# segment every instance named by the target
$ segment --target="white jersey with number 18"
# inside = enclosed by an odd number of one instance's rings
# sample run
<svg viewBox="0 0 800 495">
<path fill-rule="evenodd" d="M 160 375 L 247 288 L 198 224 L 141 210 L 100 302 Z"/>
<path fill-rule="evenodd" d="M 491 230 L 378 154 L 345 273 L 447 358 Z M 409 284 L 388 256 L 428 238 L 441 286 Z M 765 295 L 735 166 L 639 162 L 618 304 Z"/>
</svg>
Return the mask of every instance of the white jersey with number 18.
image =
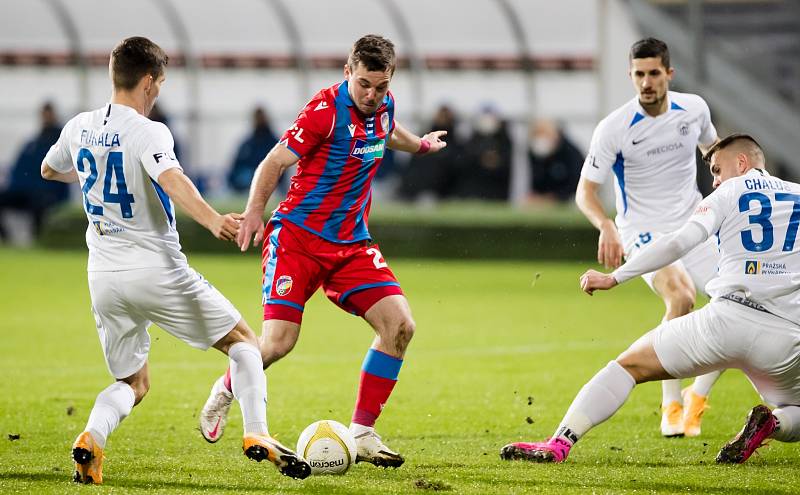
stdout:
<svg viewBox="0 0 800 495">
<path fill-rule="evenodd" d="M 649 116 L 640 105 L 638 98 L 634 98 L 601 121 L 595 130 L 581 175 L 592 182 L 604 183 L 612 172 L 616 178 L 616 223 L 620 231 L 644 231 L 669 232 L 680 228 L 702 198 L 696 186 L 696 148 L 698 144 L 711 145 L 718 137 L 711 120 L 709 109 L 704 100 L 696 95 L 669 91 L 667 112 L 656 117 Z"/>
<path fill-rule="evenodd" d="M 708 235 L 718 235 L 720 251 L 719 275 L 709 283 L 706 289 L 712 297 L 719 297 L 734 292 L 743 292 L 746 297 L 762 305 L 772 313 L 800 325 L 800 245 L 797 238 L 800 225 L 800 185 L 771 176 L 763 170 L 753 169 L 744 175 L 727 180 L 715 191 L 700 203 L 690 220 L 702 225 Z"/>
<path fill-rule="evenodd" d="M 84 208 L 89 222 L 85 238 L 89 249 L 88 271 L 114 271 L 144 268 L 173 267 L 188 265 L 186 259 L 181 251 L 172 202 L 157 182 L 159 175 L 166 170 L 180 167 L 173 150 L 174 143 L 171 133 L 163 124 L 149 120 L 127 105 L 109 104 L 99 109 L 78 114 L 65 125 L 59 138 L 46 155 L 45 161 L 54 171 L 68 173 L 74 166 L 79 176 Z"/>
</svg>

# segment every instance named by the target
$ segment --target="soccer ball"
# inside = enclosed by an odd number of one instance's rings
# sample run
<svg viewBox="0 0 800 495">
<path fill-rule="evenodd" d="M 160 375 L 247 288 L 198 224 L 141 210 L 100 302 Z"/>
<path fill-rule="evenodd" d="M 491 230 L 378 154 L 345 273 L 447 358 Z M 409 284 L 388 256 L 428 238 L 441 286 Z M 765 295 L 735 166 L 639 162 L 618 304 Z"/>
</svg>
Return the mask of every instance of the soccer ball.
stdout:
<svg viewBox="0 0 800 495">
<path fill-rule="evenodd" d="M 332 420 L 322 420 L 313 423 L 303 430 L 298 440 L 296 450 L 310 465 L 312 474 L 316 475 L 323 474 L 344 474 L 355 461 L 357 452 L 355 440 L 347 427 L 340 423 Z"/>
</svg>

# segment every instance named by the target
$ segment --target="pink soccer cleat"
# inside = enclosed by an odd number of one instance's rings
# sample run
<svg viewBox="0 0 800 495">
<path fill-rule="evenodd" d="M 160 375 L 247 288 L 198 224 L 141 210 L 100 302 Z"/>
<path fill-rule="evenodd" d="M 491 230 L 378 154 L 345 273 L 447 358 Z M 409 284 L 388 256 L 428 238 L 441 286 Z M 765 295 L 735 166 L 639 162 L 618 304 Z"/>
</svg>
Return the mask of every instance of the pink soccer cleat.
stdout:
<svg viewBox="0 0 800 495">
<path fill-rule="evenodd" d="M 740 464 L 746 461 L 763 443 L 775 429 L 777 424 L 774 416 L 769 408 L 763 405 L 758 405 L 751 410 L 747 417 L 746 423 L 740 432 L 721 449 L 716 458 L 716 462 L 730 464 L 736 463 Z"/>
<path fill-rule="evenodd" d="M 572 445 L 568 442 L 560 438 L 552 438 L 544 442 L 532 443 L 520 442 L 508 444 L 501 449 L 500 455 L 501 459 L 508 460 L 526 460 L 541 463 L 560 463 L 566 460 Z"/>
</svg>

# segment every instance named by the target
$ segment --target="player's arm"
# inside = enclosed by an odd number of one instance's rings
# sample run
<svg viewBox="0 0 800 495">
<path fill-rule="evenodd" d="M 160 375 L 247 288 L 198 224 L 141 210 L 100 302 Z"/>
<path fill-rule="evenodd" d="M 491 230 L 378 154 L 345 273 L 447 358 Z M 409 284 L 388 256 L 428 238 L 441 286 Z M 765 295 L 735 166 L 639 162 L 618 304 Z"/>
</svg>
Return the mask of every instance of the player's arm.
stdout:
<svg viewBox="0 0 800 495">
<path fill-rule="evenodd" d="M 395 121 L 394 128 L 389 138 L 388 147 L 394 150 L 423 154 L 436 152 L 446 147 L 447 143 L 440 139 L 447 134 L 447 131 L 433 131 L 421 137 L 415 135 L 402 126 L 399 122 Z"/>
<path fill-rule="evenodd" d="M 281 176 L 285 170 L 298 162 L 299 157 L 285 146 L 279 143 L 274 146 L 255 170 L 246 207 L 243 216 L 240 229 L 236 241 L 242 252 L 247 250 L 252 238 L 252 246 L 256 246 L 262 239 L 264 227 L 263 216 L 268 201 L 277 186 Z"/>
<path fill-rule="evenodd" d="M 173 167 L 162 172 L 158 177 L 157 182 L 175 203 L 192 218 L 207 229 L 217 238 L 221 240 L 234 240 L 239 230 L 239 220 L 241 216 L 237 214 L 231 214 L 221 215 L 203 199 L 199 192 L 189 178 L 185 176 L 180 167 Z"/>
<path fill-rule="evenodd" d="M 579 181 L 576 192 L 575 201 L 579 209 L 586 217 L 600 232 L 597 256 L 598 262 L 607 268 L 616 268 L 620 265 L 624 250 L 621 239 L 613 220 L 608 217 L 599 198 L 599 189 L 601 185 L 582 176 Z"/>
<path fill-rule="evenodd" d="M 78 177 L 77 172 L 73 167 L 66 173 L 59 172 L 50 167 L 46 161 L 43 161 L 41 165 L 41 175 L 43 179 L 68 183 L 78 182 Z"/>
<path fill-rule="evenodd" d="M 652 272 L 669 265 L 682 257 L 692 249 L 707 239 L 709 235 L 702 225 L 691 220 L 679 230 L 668 235 L 655 240 L 650 246 L 639 255 L 609 274 L 605 274 L 594 270 L 589 270 L 581 276 L 580 281 L 582 290 L 591 296 L 594 290 L 606 290 L 633 278 L 646 273 Z"/>
</svg>

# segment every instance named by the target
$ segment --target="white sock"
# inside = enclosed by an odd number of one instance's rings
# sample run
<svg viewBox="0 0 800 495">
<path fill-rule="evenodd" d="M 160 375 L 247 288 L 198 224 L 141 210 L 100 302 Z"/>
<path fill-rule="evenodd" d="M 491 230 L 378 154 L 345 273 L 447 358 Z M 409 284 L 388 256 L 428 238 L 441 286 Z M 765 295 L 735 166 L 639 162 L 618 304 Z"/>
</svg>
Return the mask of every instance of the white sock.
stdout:
<svg viewBox="0 0 800 495">
<path fill-rule="evenodd" d="M 374 433 L 374 427 L 367 426 L 356 423 L 350 423 L 349 429 L 353 436 L 356 437 L 362 434 L 367 433 Z"/>
<path fill-rule="evenodd" d="M 261 353 L 254 345 L 243 342 L 238 342 L 230 347 L 228 354 L 230 359 L 231 381 L 233 394 L 239 403 L 242 412 L 245 434 L 254 433 L 267 434 L 266 401 L 267 394 L 266 385 L 266 379 L 263 369 Z"/>
<path fill-rule="evenodd" d="M 681 381 L 677 379 L 662 380 L 662 406 L 666 407 L 673 402 L 677 402 L 682 404 L 681 389 Z"/>
<path fill-rule="evenodd" d="M 609 418 L 624 404 L 635 385 L 635 380 L 617 361 L 610 361 L 608 365 L 597 373 L 580 391 L 573 401 L 562 421 L 552 438 L 561 438 L 573 444 L 593 427 L 600 424 Z"/>
<path fill-rule="evenodd" d="M 129 415 L 134 405 L 135 397 L 133 389 L 126 383 L 117 381 L 99 393 L 89 417 L 85 430 L 90 432 L 97 443 L 101 448 L 105 448 L 107 439 L 125 417 Z"/>
<path fill-rule="evenodd" d="M 777 428 L 770 437 L 782 442 L 796 442 L 800 441 L 800 406 L 786 406 L 773 410 L 772 413 L 776 418 L 779 424 Z"/>
<path fill-rule="evenodd" d="M 710 393 L 711 389 L 722 373 L 722 371 L 715 371 L 696 377 L 692 386 L 692 391 L 699 396 L 707 397 Z"/>
</svg>

